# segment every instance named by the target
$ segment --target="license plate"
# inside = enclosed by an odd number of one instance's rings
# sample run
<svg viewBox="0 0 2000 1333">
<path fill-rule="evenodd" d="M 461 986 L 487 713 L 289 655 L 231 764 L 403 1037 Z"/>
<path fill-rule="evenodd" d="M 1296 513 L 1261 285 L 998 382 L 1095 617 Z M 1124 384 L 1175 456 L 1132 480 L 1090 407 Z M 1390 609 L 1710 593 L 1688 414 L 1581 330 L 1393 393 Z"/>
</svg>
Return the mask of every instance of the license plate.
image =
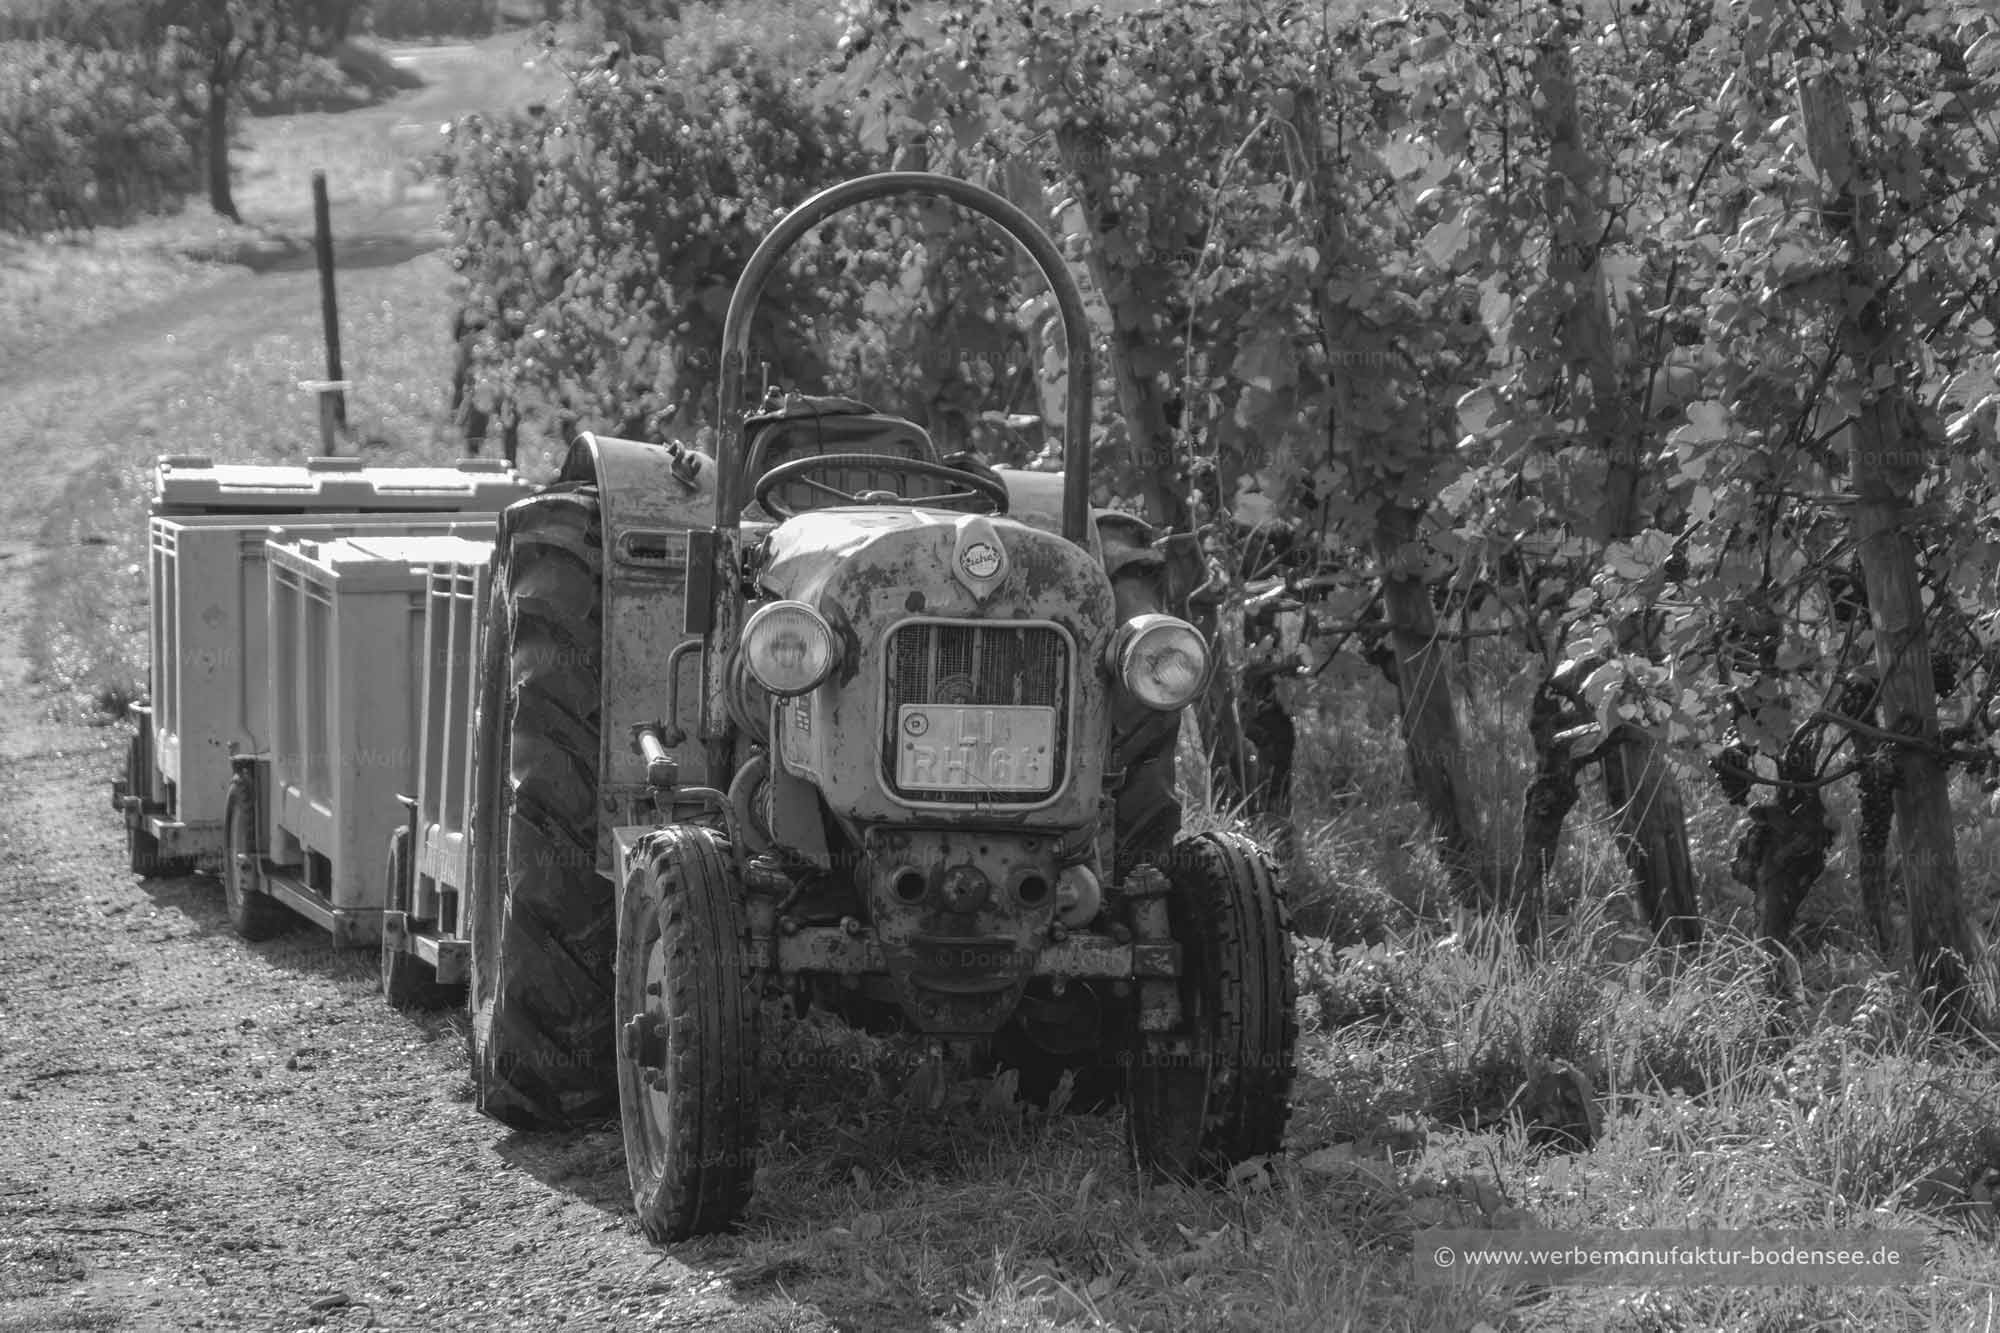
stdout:
<svg viewBox="0 0 2000 1333">
<path fill-rule="evenodd" d="M 963 791 L 1040 792 L 1052 790 L 1056 711 L 1050 707 L 1010 706 L 903 705 L 899 707 L 897 785 L 904 789 Z"/>
</svg>

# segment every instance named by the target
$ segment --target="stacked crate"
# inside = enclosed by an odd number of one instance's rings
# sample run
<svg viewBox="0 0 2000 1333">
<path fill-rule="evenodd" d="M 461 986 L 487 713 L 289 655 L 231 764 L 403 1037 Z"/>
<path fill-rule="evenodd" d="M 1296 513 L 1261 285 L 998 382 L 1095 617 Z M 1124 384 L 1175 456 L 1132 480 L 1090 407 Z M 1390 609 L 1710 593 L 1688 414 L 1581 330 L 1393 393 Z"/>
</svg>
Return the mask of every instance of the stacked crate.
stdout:
<svg viewBox="0 0 2000 1333">
<path fill-rule="evenodd" d="M 406 820 L 398 797 L 415 789 L 425 709 L 426 610 L 433 567 L 484 565 L 492 544 L 454 536 L 367 535 L 270 543 L 268 547 L 271 751 L 264 835 L 267 862 L 338 912 L 376 912 L 384 907 L 380 863 L 389 834 Z"/>
<path fill-rule="evenodd" d="M 258 755 L 272 743 L 266 727 L 268 700 L 266 549 L 271 542 L 305 534 L 321 539 L 384 532 L 491 539 L 498 511 L 536 489 L 509 465 L 497 460 L 467 460 L 448 466 L 372 467 L 358 459 L 318 458 L 299 464 L 218 464 L 206 457 L 186 455 L 159 459 L 151 505 L 148 564 L 152 608 L 149 701 L 132 709 L 140 727 L 123 778 L 113 783 L 113 802 L 136 835 L 155 841 L 163 861 L 187 859 L 214 869 L 222 852 L 223 807 L 234 755 Z"/>
<path fill-rule="evenodd" d="M 151 698 L 155 779 L 167 787 L 144 795 L 172 808 L 188 843 L 217 845 L 233 754 L 257 755 L 269 748 L 267 548 L 300 539 L 324 541 L 363 535 L 453 536 L 490 542 L 497 523 L 492 514 L 393 517 L 370 515 L 272 517 L 222 514 L 152 518 L 149 527 L 149 566 L 152 600 Z"/>
<path fill-rule="evenodd" d="M 310 458 L 302 464 L 218 464 L 204 455 L 163 456 L 156 465 L 153 514 L 294 513 L 496 512 L 535 489 L 505 461 L 470 459 L 446 466 L 395 467 L 371 466 L 356 458 Z"/>
</svg>

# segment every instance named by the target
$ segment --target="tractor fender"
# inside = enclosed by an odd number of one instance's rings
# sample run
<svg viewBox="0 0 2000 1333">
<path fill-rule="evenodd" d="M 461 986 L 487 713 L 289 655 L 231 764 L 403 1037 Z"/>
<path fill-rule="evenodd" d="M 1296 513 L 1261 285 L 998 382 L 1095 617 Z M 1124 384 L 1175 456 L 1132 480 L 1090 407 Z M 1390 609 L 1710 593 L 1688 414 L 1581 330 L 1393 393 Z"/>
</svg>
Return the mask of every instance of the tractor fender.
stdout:
<svg viewBox="0 0 2000 1333">
<path fill-rule="evenodd" d="M 635 727 L 664 722 L 681 730 L 684 740 L 673 749 L 681 785 L 710 785 L 706 750 L 699 738 L 702 693 L 699 654 L 685 654 L 680 662 L 677 717 L 662 718 L 669 653 L 690 636 L 686 630 L 690 532 L 714 527 L 717 467 L 713 457 L 682 445 L 664 445 L 585 433 L 572 443 L 557 482 L 596 485 L 604 550 L 599 787 L 601 818 L 600 872 L 617 878 L 619 868 L 609 831 L 614 825 L 655 822 L 645 762 L 632 741 Z"/>
<path fill-rule="evenodd" d="M 1062 511 L 1064 492 L 1063 474 L 1004 467 L 991 469 L 1007 488 L 1009 493 L 1009 517 L 1032 527 L 1058 535 L 1062 535 Z M 1100 555 L 1098 529 L 1093 525 L 1089 532 L 1090 555 Z"/>
<path fill-rule="evenodd" d="M 1122 624 L 1137 614 L 1168 611 L 1167 560 L 1155 545 L 1156 529 L 1139 516 L 1118 510 L 1099 509 L 1093 514 L 1103 562 L 1114 588 L 1117 621 Z"/>
<path fill-rule="evenodd" d="M 1114 821 L 1117 831 L 1116 873 L 1121 879 L 1140 858 L 1157 859 L 1169 850 L 1180 827 L 1175 768 L 1181 714 L 1150 709 L 1115 683 L 1110 698 L 1110 752 L 1106 769 L 1116 803 Z M 1100 508 L 1093 517 L 1105 567 L 1113 588 L 1115 621 L 1122 626 L 1138 615 L 1154 613 L 1183 614 L 1174 595 L 1175 582 L 1169 554 L 1172 536 L 1162 537 L 1155 527 L 1137 515 Z"/>
</svg>

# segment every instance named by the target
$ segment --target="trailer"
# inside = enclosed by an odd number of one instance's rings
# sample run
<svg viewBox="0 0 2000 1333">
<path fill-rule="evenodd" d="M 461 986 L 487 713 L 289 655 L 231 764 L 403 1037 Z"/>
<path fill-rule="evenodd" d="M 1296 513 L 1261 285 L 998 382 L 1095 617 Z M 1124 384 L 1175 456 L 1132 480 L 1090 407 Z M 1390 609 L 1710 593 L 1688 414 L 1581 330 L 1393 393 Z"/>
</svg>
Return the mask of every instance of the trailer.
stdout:
<svg viewBox="0 0 2000 1333">
<path fill-rule="evenodd" d="M 671 1241 L 731 1226 L 749 1199 L 759 1132 L 758 1048 L 771 1013 L 815 1007 L 983 1051 L 1045 1091 L 1068 1079 L 1125 1108 L 1129 1149 L 1155 1175 L 1213 1179 L 1281 1143 L 1297 1039 L 1288 915 L 1268 851 L 1237 832 L 1182 833 L 1173 766 L 1180 718 L 1212 667 L 1206 639 L 1177 609 L 1160 538 L 1134 516 L 1090 508 L 1093 339 L 1081 294 L 1057 246 L 1025 213 L 981 187 L 930 173 L 883 173 L 827 189 L 788 212 L 752 254 L 726 309 L 714 452 L 582 434 L 550 484 L 532 487 L 502 464 L 371 470 L 346 459 L 233 470 L 204 459 L 163 459 L 152 513 L 153 685 L 115 795 L 138 873 L 197 867 L 220 875 L 233 927 L 255 941 L 307 919 L 344 947 L 379 947 L 386 998 L 400 1006 L 467 1003 L 474 1100 L 485 1115 L 530 1130 L 621 1119 L 635 1208 L 648 1235 Z M 1061 475 L 1016 471 L 941 452 L 923 428 L 844 397 L 783 392 L 749 405 L 743 373 L 755 307 L 790 246 L 843 209 L 908 195 L 946 200 L 1001 227 L 1033 262 L 1057 298 L 1067 354 Z"/>
<path fill-rule="evenodd" d="M 358 607 L 353 541 L 445 542 L 387 562 L 392 592 L 420 614 L 431 557 L 457 564 L 487 560 L 499 510 L 535 489 L 506 463 L 470 459 L 451 466 L 380 468 L 347 458 L 313 458 L 299 465 L 221 464 L 202 456 L 167 456 L 158 461 L 147 528 L 151 640 L 148 696 L 131 710 L 137 724 L 111 798 L 126 824 L 129 863 L 135 874 L 170 875 L 201 871 L 222 877 L 234 922 L 253 937 L 284 927 L 296 911 L 330 929 L 342 944 L 372 943 L 378 936 L 384 886 L 375 852 L 391 827 L 375 784 L 411 789 L 410 779 L 381 768 L 368 774 L 369 801 L 340 800 L 344 838 L 327 837 L 325 804 L 342 793 L 304 791 L 336 740 L 350 770 L 369 738 L 327 733 L 368 716 L 361 708 L 302 720 L 301 704 L 322 698 L 328 646 L 316 639 L 328 629 L 311 605 L 312 554 L 325 550 L 347 575 L 343 604 Z M 251 841 L 281 854 L 268 874 L 238 875 L 229 842 L 229 801 L 241 771 L 263 779 L 272 770 L 285 778 L 256 808 L 271 816 Z M 408 693 L 408 683 L 394 680 L 389 699 Z M 414 752 L 405 731 L 391 745 Z M 373 757 L 385 755 L 377 734 Z"/>
</svg>

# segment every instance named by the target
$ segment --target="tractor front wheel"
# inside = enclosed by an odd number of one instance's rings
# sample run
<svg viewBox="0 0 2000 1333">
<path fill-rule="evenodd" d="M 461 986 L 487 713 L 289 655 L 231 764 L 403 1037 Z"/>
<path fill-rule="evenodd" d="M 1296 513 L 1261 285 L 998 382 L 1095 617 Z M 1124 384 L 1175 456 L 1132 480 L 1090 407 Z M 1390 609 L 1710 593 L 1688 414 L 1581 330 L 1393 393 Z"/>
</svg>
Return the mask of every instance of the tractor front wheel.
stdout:
<svg viewBox="0 0 2000 1333">
<path fill-rule="evenodd" d="M 385 932 L 381 952 L 381 981 L 386 1000 L 398 1010 L 435 1010 L 449 1008 L 463 1000 L 463 987 L 439 984 L 434 968 L 412 952 L 399 948 Z M 385 904 L 392 910 L 408 913 L 412 904 L 412 868 L 410 856 L 410 831 L 407 826 L 397 828 L 391 836 L 386 867 Z"/>
<path fill-rule="evenodd" d="M 256 881 L 262 855 L 258 834 L 258 813 L 255 782 L 241 773 L 232 779 L 225 802 L 223 883 L 226 912 L 235 934 L 247 941 L 258 942 L 276 937 L 289 929 L 296 919 L 287 907 L 258 889 Z"/>
<path fill-rule="evenodd" d="M 1140 1166 L 1163 1178 L 1214 1180 L 1245 1159 L 1278 1151 L 1289 1115 L 1297 1033 L 1292 944 L 1287 913 L 1269 855 L 1255 842 L 1238 834 L 1209 831 L 1180 841 L 1170 862 L 1168 904 L 1172 934 L 1182 953 L 1181 1024 L 1171 1035 L 1180 1049 L 1138 1047 L 1128 1076 L 1129 1144 Z M 1135 1044 L 1148 1039 L 1134 1030 Z"/>
<path fill-rule="evenodd" d="M 730 1227 L 749 1203 L 758 1141 L 758 990 L 741 890 L 725 840 L 707 828 L 679 824 L 650 835 L 622 898 L 616 971 L 619 1094 L 629 1175 L 642 1228 L 656 1243 L 672 1243 Z"/>
</svg>

